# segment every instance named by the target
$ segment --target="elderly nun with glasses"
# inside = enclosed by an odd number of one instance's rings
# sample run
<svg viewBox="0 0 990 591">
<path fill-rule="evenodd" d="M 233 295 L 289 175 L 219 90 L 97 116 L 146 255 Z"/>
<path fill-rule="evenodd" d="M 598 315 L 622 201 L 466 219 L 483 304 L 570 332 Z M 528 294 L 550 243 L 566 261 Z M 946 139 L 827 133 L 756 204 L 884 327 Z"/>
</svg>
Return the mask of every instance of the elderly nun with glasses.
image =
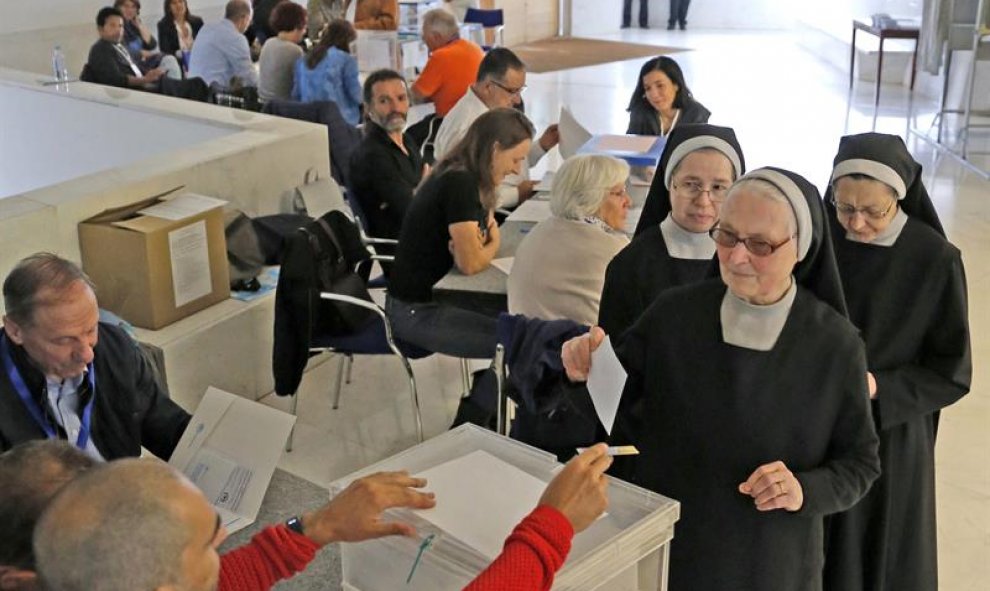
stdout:
<svg viewBox="0 0 990 591">
<path fill-rule="evenodd" d="M 716 245 L 707 234 L 718 219 L 720 209 L 730 186 L 744 170 L 743 154 L 732 129 L 705 124 L 679 126 L 671 133 L 663 152 L 632 243 L 614 258 L 607 269 L 598 320 L 598 324 L 608 333 L 618 335 L 631 325 L 660 293 L 674 287 L 700 281 L 713 266 Z"/>
<path fill-rule="evenodd" d="M 628 374 L 611 443 L 636 445 L 642 454 L 616 462 L 617 472 L 645 487 L 680 501 L 681 515 L 670 557 L 669 590 L 759 589 L 797 591 L 822 589 L 825 516 L 846 510 L 862 498 L 879 474 L 878 441 L 870 411 L 864 348 L 855 328 L 846 318 L 842 293 L 818 189 L 796 174 L 775 168 L 761 168 L 742 176 L 729 190 L 717 225 L 709 232 L 715 243 L 720 276 L 662 293 L 631 328 L 615 339 L 615 353 Z M 602 344 L 605 334 L 597 327 L 587 335 L 566 342 L 562 353 L 569 380 L 586 380 L 592 351 Z"/>
<path fill-rule="evenodd" d="M 949 242 L 921 179 L 921 166 L 911 156 L 900 136 L 869 133 L 841 138 L 826 198 L 828 215 L 850 320 L 860 331 L 866 346 L 873 414 L 880 441 L 881 476 L 861 502 L 831 521 L 826 559 L 826 589 L 934 591 L 938 588 L 937 573 L 934 448 L 940 410 L 956 402 L 970 390 L 972 365 L 967 314 L 967 288 L 960 251 Z"/>
<path fill-rule="evenodd" d="M 625 188 L 630 168 L 625 162 L 609 156 L 597 155 L 578 155 L 565 161 L 555 175 L 550 200 L 551 217 L 537 224 L 518 246 L 508 284 L 508 305 L 510 313 L 551 320 L 567 319 L 589 326 L 596 322 L 606 267 L 615 255 L 629 243 L 625 231 L 626 217 L 632 202 Z"/>
</svg>

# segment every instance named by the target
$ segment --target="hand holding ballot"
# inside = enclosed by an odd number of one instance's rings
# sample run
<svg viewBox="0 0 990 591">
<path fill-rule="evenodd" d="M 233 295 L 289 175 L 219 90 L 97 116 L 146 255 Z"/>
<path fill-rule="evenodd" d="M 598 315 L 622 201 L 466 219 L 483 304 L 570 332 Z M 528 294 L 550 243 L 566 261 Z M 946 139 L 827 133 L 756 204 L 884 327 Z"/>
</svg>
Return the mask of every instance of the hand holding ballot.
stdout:
<svg viewBox="0 0 990 591">
<path fill-rule="evenodd" d="M 394 535 L 415 536 L 415 529 L 410 524 L 394 521 L 382 521 L 383 510 L 396 507 L 407 507 L 417 509 L 428 509 L 436 505 L 433 493 L 414 490 L 426 486 L 426 479 L 410 477 L 407 472 L 379 472 L 354 481 L 328 503 L 315 511 L 305 513 L 300 517 L 305 535 L 320 546 L 335 542 L 354 542 Z"/>
<path fill-rule="evenodd" d="M 560 133 L 558 124 L 552 124 L 545 129 L 538 140 L 541 148 L 546 152 L 550 150 L 560 142 Z"/>
<path fill-rule="evenodd" d="M 602 442 L 587 449 L 579 455 L 571 459 L 549 484 L 542 495 L 538 504 L 553 507 L 562 513 L 570 522 L 576 533 L 584 530 L 604 512 L 608 504 L 607 494 L 608 480 L 604 473 L 612 465 L 612 456 L 608 455 L 608 446 Z"/>
<path fill-rule="evenodd" d="M 568 340 L 562 347 L 561 356 L 568 379 L 574 382 L 582 382 L 587 380 L 591 368 L 592 354 L 601 344 L 605 338 L 605 332 L 598 326 L 591 328 L 588 333 Z"/>
</svg>

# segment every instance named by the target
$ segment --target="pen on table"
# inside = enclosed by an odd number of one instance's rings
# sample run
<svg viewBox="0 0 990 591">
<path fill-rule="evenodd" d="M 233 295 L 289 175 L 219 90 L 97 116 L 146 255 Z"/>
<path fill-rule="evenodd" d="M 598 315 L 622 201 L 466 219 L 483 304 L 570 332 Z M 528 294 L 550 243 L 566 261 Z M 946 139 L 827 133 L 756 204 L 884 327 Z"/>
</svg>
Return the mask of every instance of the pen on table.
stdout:
<svg viewBox="0 0 990 591">
<path fill-rule="evenodd" d="M 610 456 L 615 456 L 638 455 L 640 452 L 635 446 L 629 445 L 623 446 L 609 446 L 606 453 Z M 589 448 L 583 447 L 578 447 L 576 451 L 580 454 Z"/>
</svg>

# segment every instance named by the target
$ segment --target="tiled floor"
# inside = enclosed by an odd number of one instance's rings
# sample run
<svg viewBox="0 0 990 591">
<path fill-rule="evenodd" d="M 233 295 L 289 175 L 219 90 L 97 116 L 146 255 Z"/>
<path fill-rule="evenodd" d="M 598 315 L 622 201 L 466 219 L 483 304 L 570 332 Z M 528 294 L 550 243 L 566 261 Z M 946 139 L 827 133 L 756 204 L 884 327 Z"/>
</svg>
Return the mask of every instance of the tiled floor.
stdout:
<svg viewBox="0 0 990 591">
<path fill-rule="evenodd" d="M 906 135 L 912 108 L 919 125 L 928 128 L 936 101 L 907 93 L 901 86 L 885 85 L 879 111 L 874 113 L 872 84 L 860 83 L 849 93 L 847 74 L 799 48 L 790 36 L 784 33 L 627 31 L 612 38 L 692 49 L 674 56 L 684 69 L 695 96 L 713 112 L 712 123 L 734 126 L 750 167 L 773 165 L 796 170 L 821 186 L 825 183 L 840 135 L 873 130 Z M 942 414 L 938 446 L 939 543 L 942 589 L 954 591 L 985 589 L 990 575 L 990 385 L 979 369 L 990 354 L 990 292 L 990 184 L 916 138 L 908 137 L 908 145 L 925 167 L 925 179 L 951 239 L 962 251 L 968 275 L 975 373 L 972 393 Z M 302 389 L 295 450 L 284 456 L 279 466 L 322 484 L 416 443 L 405 374 L 396 360 L 367 358 L 355 361 L 352 384 L 345 387 L 340 410 L 330 410 L 329 394 L 337 363 L 330 360 L 306 375 Z M 565 104 L 594 132 L 624 132 L 627 121 L 625 109 L 643 59 L 561 72 L 529 76 L 525 97 L 531 117 L 540 130 L 555 119 L 560 106 Z M 452 419 L 461 387 L 457 360 L 433 357 L 413 363 L 419 382 L 427 437 L 444 431 Z M 287 401 L 267 399 L 271 405 L 287 408 Z M 558 160 L 555 152 L 546 159 L 552 168 Z"/>
</svg>

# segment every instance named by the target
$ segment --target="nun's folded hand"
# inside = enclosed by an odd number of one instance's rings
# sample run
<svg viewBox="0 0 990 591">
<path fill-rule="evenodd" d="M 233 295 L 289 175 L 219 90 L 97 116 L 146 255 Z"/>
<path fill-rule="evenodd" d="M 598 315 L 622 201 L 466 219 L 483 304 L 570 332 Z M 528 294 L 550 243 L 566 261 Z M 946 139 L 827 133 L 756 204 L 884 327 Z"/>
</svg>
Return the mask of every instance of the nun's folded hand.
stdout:
<svg viewBox="0 0 990 591">
<path fill-rule="evenodd" d="M 782 461 L 776 461 L 758 467 L 745 482 L 741 483 L 738 488 L 740 493 L 748 495 L 754 499 L 757 510 L 762 511 L 770 511 L 780 509 L 785 509 L 792 512 L 800 509 L 803 504 L 803 490 L 799 481 Z"/>
<path fill-rule="evenodd" d="M 599 327 L 595 326 L 590 329 L 588 333 L 571 339 L 564 343 L 561 352 L 562 360 L 568 379 L 573 382 L 582 382 L 587 380 L 591 365 L 591 355 L 601 344 L 605 337 L 605 332 Z"/>
<path fill-rule="evenodd" d="M 876 399 L 877 395 L 877 389 L 878 389 L 876 380 L 874 376 L 871 372 L 867 372 L 867 376 L 868 388 L 870 399 Z"/>
</svg>

